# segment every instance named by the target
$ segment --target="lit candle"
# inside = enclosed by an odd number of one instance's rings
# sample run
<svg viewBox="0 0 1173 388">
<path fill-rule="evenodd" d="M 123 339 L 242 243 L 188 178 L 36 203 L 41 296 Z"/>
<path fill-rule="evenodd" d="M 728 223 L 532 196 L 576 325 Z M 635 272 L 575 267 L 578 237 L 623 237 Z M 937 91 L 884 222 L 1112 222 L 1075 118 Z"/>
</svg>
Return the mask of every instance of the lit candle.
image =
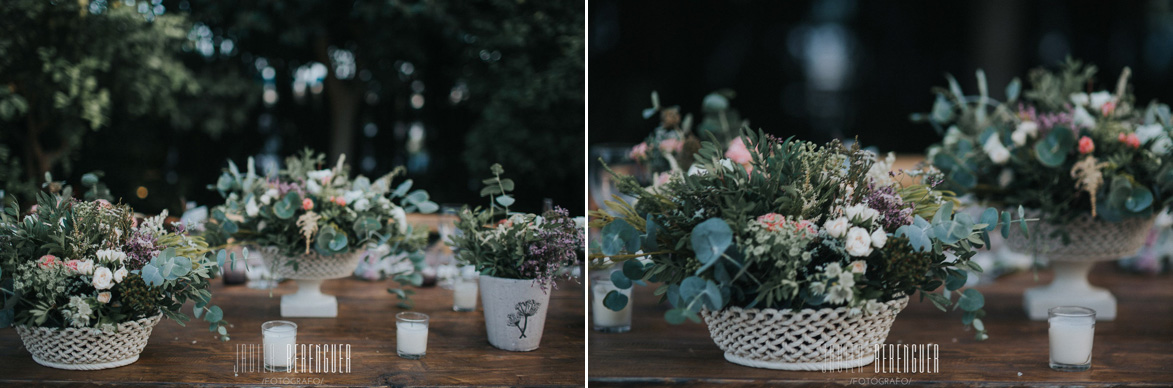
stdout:
<svg viewBox="0 0 1173 388">
<path fill-rule="evenodd" d="M 397 352 L 400 357 L 411 359 L 417 359 L 421 358 L 426 354 L 429 317 L 424 314 L 413 312 L 401 312 L 396 315 L 397 323 Z"/>
<path fill-rule="evenodd" d="M 475 311 L 477 303 L 478 284 L 475 279 L 462 278 L 457 279 L 454 286 L 454 311 Z"/>
<path fill-rule="evenodd" d="M 1078 371 L 1087 370 L 1090 366 L 1094 335 L 1095 311 L 1084 307 L 1063 306 L 1050 309 L 1049 318 L 1050 365 L 1053 369 L 1067 371 Z"/>
<path fill-rule="evenodd" d="M 269 371 L 288 371 L 293 362 L 296 346 L 296 338 L 297 326 L 295 323 L 287 321 L 269 321 L 262 325 L 263 342 L 265 366 Z"/>
<path fill-rule="evenodd" d="M 597 279 L 593 281 L 592 288 L 593 299 L 592 304 L 592 310 L 593 326 L 596 331 L 613 333 L 626 332 L 630 330 L 632 313 L 631 307 L 632 303 L 630 298 L 631 294 L 631 287 L 625 290 L 616 288 L 609 278 L 604 279 Z M 616 291 L 628 297 L 628 302 L 622 310 L 618 311 L 614 311 L 606 307 L 603 302 L 607 294 L 612 291 Z"/>
</svg>

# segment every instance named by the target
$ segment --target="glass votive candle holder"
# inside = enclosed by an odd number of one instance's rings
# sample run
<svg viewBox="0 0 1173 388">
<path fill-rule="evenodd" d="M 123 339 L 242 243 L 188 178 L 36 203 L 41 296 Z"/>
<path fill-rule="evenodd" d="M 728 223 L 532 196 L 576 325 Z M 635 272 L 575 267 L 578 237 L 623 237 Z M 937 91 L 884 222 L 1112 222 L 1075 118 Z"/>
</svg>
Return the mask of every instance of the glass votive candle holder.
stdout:
<svg viewBox="0 0 1173 388">
<path fill-rule="evenodd" d="M 622 289 L 617 288 L 609 277 L 596 277 L 591 280 L 592 298 L 592 315 L 593 329 L 598 332 L 609 333 L 621 333 L 630 331 L 632 317 L 632 303 L 631 294 L 632 288 Z M 611 310 L 604 305 L 605 298 L 612 290 L 628 297 L 628 303 L 619 311 Z"/>
<path fill-rule="evenodd" d="M 266 370 L 281 372 L 289 371 L 293 365 L 296 353 L 296 342 L 297 326 L 294 322 L 277 320 L 279 321 L 269 321 L 262 324 L 264 366 Z"/>
<path fill-rule="evenodd" d="M 410 359 L 420 359 L 426 354 L 429 317 L 425 314 L 414 312 L 401 312 L 396 314 L 397 336 L 396 346 L 398 355 L 403 358 Z"/>
<path fill-rule="evenodd" d="M 1049 319 L 1050 367 L 1055 370 L 1064 371 L 1084 371 L 1090 369 L 1096 317 L 1094 310 L 1085 307 L 1069 306 L 1061 306 L 1049 309 Z"/>
<path fill-rule="evenodd" d="M 454 299 L 453 310 L 463 312 L 475 311 L 477 306 L 478 286 L 478 281 L 475 277 L 457 276 L 453 281 L 453 295 Z"/>
</svg>

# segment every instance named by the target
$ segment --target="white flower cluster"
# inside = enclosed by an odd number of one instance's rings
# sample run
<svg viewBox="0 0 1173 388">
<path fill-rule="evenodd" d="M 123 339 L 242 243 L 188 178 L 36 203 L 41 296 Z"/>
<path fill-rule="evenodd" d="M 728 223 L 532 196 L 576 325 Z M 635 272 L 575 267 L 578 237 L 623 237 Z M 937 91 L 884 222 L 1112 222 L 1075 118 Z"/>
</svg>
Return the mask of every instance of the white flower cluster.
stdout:
<svg viewBox="0 0 1173 388">
<path fill-rule="evenodd" d="M 887 234 L 883 229 L 877 226 L 879 219 L 879 212 L 875 209 L 870 208 L 863 204 L 857 204 L 844 208 L 844 216 L 828 220 L 823 226 L 828 235 L 834 238 L 843 238 L 845 242 L 845 248 L 850 256 L 865 257 L 872 254 L 874 248 L 882 248 L 886 244 Z"/>
</svg>

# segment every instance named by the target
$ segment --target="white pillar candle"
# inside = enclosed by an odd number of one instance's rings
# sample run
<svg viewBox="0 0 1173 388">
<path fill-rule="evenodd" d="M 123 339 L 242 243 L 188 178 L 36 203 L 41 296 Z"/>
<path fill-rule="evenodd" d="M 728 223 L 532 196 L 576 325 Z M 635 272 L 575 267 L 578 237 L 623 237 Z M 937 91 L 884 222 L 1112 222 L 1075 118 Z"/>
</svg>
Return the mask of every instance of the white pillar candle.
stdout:
<svg viewBox="0 0 1173 388">
<path fill-rule="evenodd" d="M 455 282 L 454 289 L 454 311 L 472 311 L 476 309 L 478 292 L 478 286 L 476 280 L 460 279 Z"/>
<path fill-rule="evenodd" d="M 1055 363 L 1071 365 L 1080 365 L 1089 363 L 1093 346 L 1094 326 L 1082 319 L 1057 317 L 1051 318 L 1049 333 L 1051 361 Z"/>
<path fill-rule="evenodd" d="M 284 321 L 273 321 L 264 323 L 262 331 L 265 365 L 267 369 L 280 371 L 287 370 L 292 364 L 295 356 L 296 348 L 296 325 L 290 322 Z"/>
<path fill-rule="evenodd" d="M 427 346 L 428 324 L 429 319 L 427 315 L 414 312 L 401 312 L 396 315 L 397 321 L 397 339 L 396 343 L 398 355 L 405 358 L 416 359 L 423 357 L 426 353 Z"/>
<path fill-rule="evenodd" d="M 612 328 L 616 331 L 626 331 L 630 328 L 631 322 L 632 312 L 631 308 L 632 302 L 630 298 L 631 293 L 631 289 L 623 290 L 619 289 L 613 285 L 609 279 L 595 281 L 592 288 L 593 297 L 592 306 L 592 315 L 594 326 L 596 330 L 605 331 Z M 606 307 L 603 302 L 607 294 L 612 291 L 617 291 L 629 297 L 627 305 L 619 311 L 614 311 Z"/>
</svg>

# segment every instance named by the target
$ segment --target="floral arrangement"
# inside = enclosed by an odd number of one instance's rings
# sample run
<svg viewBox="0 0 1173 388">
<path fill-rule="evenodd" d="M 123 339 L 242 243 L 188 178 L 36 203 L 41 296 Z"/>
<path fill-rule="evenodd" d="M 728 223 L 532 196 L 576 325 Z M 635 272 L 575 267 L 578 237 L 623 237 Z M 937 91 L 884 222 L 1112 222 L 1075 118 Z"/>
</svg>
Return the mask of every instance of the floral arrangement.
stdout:
<svg viewBox="0 0 1173 388">
<path fill-rule="evenodd" d="M 580 261 L 576 251 L 582 248 L 584 241 L 583 229 L 562 207 L 556 207 L 541 214 L 513 213 L 508 210 L 514 201 L 510 193 L 515 185 L 511 179 L 501 177 L 504 172 L 500 164 L 495 164 L 490 168 L 494 176 L 485 180 L 481 195 L 490 199 L 490 207 L 470 209 L 466 206 L 461 210 L 456 226 L 460 232 L 453 236 L 451 245 L 456 252 L 456 259 L 463 264 L 472 265 L 482 274 L 495 277 L 515 279 L 531 279 L 544 290 L 557 286 L 552 280 L 564 269 L 579 265 Z"/>
<path fill-rule="evenodd" d="M 330 255 L 346 253 L 372 245 L 389 244 L 394 252 L 416 252 L 410 256 L 416 272 L 424 265 L 421 249 L 426 245 L 427 229 L 414 229 L 406 220 L 406 212 L 432 213 L 438 208 L 423 189 L 411 191 L 412 181 L 408 179 L 392 189 L 393 179 L 401 168 L 373 181 L 361 175 L 351 179 L 344 155 L 330 168 L 323 168 L 325 156 L 307 149 L 300 154 L 286 159 L 284 169 L 269 177 L 258 176 L 251 157 L 243 174 L 231 160 L 228 168 L 211 188 L 225 197 L 225 203 L 213 209 L 207 226 L 209 241 L 242 243 L 276 247 L 284 256 L 292 258 L 311 253 Z M 418 284 L 423 278 L 417 273 L 405 271 L 394 275 L 397 281 Z M 297 269 L 299 262 L 291 259 L 286 264 Z"/>
<path fill-rule="evenodd" d="M 1006 87 L 1006 102 L 999 102 L 989 96 L 984 73 L 977 71 L 979 96 L 966 96 L 952 76 L 948 76 L 949 88 L 935 90 L 937 97 L 931 113 L 914 115 L 914 120 L 928 122 L 944 135 L 944 140 L 928 149 L 928 161 L 944 172 L 943 187 L 962 193 L 973 193 L 978 199 L 995 204 L 1019 204 L 1039 210 L 1047 221 L 1059 226 L 1084 213 L 1108 221 L 1118 221 L 1127 217 L 1151 217 L 1173 201 L 1173 167 L 1168 156 L 1172 146 L 1169 106 L 1152 102 L 1145 107 L 1137 106 L 1128 84 L 1129 69 L 1125 68 L 1112 91 L 1105 90 L 1090 92 L 1098 69 L 1068 58 L 1056 72 L 1040 68 L 1029 73 L 1031 88 L 1020 95 L 1020 81 L 1016 78 Z"/>
<path fill-rule="evenodd" d="M 965 271 L 980 272 L 981 268 L 970 260 L 978 248 L 988 245 L 988 233 L 1000 227 L 1003 234 L 1009 233 L 1013 215 L 989 209 L 976 220 L 968 214 L 953 212 L 955 201 L 951 192 L 935 189 L 941 175 L 933 170 L 904 172 L 908 176 L 894 176 L 886 163 L 876 163 L 874 154 L 834 142 L 821 146 L 804 141 L 780 140 L 760 132 L 744 130 L 741 137 L 751 160 L 745 168 L 725 157 L 723 147 L 706 141 L 697 153 L 694 173 L 676 173 L 657 190 L 645 190 L 629 176 L 616 175 L 620 191 L 638 198 L 634 205 L 619 200 L 606 203 L 611 211 L 593 211 L 591 225 L 600 229 L 600 243 L 590 258 L 622 262 L 622 270 L 611 273 L 611 280 L 623 290 L 640 281 L 663 282 L 656 292 L 674 306 L 665 314 L 668 322 L 698 321 L 700 309 L 719 310 L 726 307 L 793 309 L 848 306 L 853 314 L 873 314 L 886 308 L 883 303 L 919 292 L 943 310 L 955 302 L 964 312 L 963 323 L 973 326 L 979 339 L 987 338 L 982 322 L 984 298 L 974 288 L 955 293 L 966 283 Z M 628 302 L 618 291 L 607 294 L 603 305 L 618 311 Z M 1027 230 L 1020 211 L 1018 222 Z M 944 286 L 948 293 L 933 292 Z"/>
<path fill-rule="evenodd" d="M 737 111 L 730 106 L 730 101 L 736 94 L 731 90 L 722 90 L 711 93 L 704 98 L 702 105 L 702 116 L 700 122 L 694 126 L 693 116 L 689 114 L 682 117 L 679 106 L 661 107 L 657 91 L 651 94 L 652 107 L 644 109 L 643 117 L 647 119 L 659 114 L 660 123 L 644 141 L 634 146 L 628 154 L 629 158 L 643 166 L 653 185 L 657 186 L 664 183 L 673 172 L 687 171 L 693 164 L 693 156 L 700 146 L 702 140 L 716 139 L 717 143 L 727 145 L 729 157 L 737 163 L 748 163 L 748 154 L 738 135 L 737 129 L 748 123 L 742 121 Z"/>
<path fill-rule="evenodd" d="M 186 235 L 183 225 L 165 225 L 166 212 L 139 222 L 129 207 L 104 200 L 84 201 L 71 198 L 69 188 L 54 182 L 48 185 L 53 192 L 39 194 L 37 205 L 24 217 L 12 201 L 0 215 L 0 264 L 0 283 L 7 308 L 0 311 L 0 328 L 13 324 L 57 328 L 96 328 L 111 333 L 119 323 L 155 316 L 161 314 L 181 324 L 191 319 L 181 310 L 186 301 L 195 301 L 194 316 L 203 318 L 224 342 L 229 339 L 222 310 L 211 303 L 210 280 L 217 276 L 226 259 L 235 260 L 235 256 L 219 250 L 214 257 L 203 239 Z"/>
</svg>

